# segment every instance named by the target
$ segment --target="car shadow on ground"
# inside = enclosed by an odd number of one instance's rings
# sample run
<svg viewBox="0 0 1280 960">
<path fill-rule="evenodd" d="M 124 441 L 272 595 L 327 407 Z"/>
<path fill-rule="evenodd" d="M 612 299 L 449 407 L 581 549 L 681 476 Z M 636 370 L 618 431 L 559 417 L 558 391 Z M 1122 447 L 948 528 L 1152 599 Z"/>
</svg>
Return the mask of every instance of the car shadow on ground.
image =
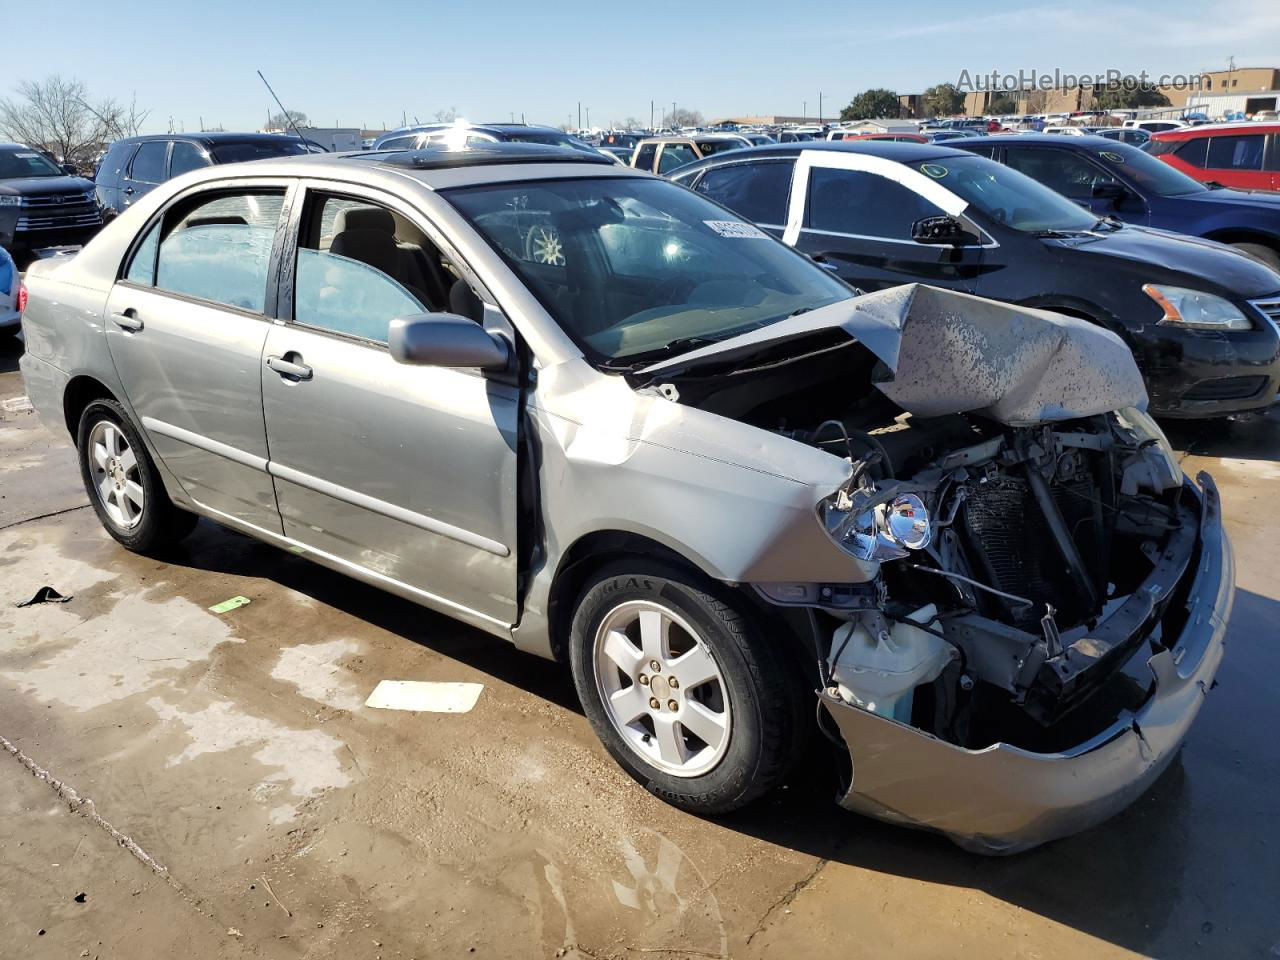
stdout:
<svg viewBox="0 0 1280 960">
<path fill-rule="evenodd" d="M 19 370 L 19 360 L 23 351 L 23 342 L 9 330 L 0 330 L 0 374 L 9 373 Z"/>
<path fill-rule="evenodd" d="M 1175 449 L 1193 456 L 1275 461 L 1280 461 L 1280 405 L 1271 407 L 1267 413 L 1211 420 L 1161 420 L 1160 424 Z"/>
<path fill-rule="evenodd" d="M 1252 885 L 1259 872 L 1259 851 L 1280 849 L 1280 821 L 1267 817 L 1246 837 L 1234 836 L 1234 804 L 1257 804 L 1218 782 L 1204 763 L 1204 751 L 1247 755 L 1249 764 L 1276 776 L 1263 733 L 1238 736 L 1242 712 L 1257 714 L 1261 731 L 1268 704 L 1233 701 L 1228 722 L 1215 723 L 1207 707 L 1192 730 L 1200 751 L 1190 771 L 1180 756 L 1142 799 L 1110 821 L 1082 834 L 1009 858 L 990 858 L 966 853 L 939 836 L 892 826 L 840 810 L 834 803 L 836 765 L 820 738 L 810 749 L 808 762 L 781 791 L 742 812 L 713 821 L 720 826 L 812 856 L 871 871 L 956 887 L 971 888 L 1122 947 L 1144 953 L 1159 942 L 1164 956 L 1196 954 L 1202 924 L 1256 936 L 1267 911 L 1258 896 L 1198 889 L 1220 875 L 1238 878 L 1242 887 Z M 277 549 L 202 521 L 195 534 L 165 561 L 196 569 L 264 578 L 580 714 L 567 668 L 512 649 L 510 644 Z M 1280 603 L 1242 590 L 1237 596 L 1233 636 L 1266 636 L 1263 626 L 1280 618 Z M 1262 644 L 1235 651 L 1230 645 L 1225 675 L 1274 675 L 1280 659 Z M 1186 917 L 1187 900 L 1202 904 L 1206 916 Z M 1216 945 L 1234 954 L 1240 942 L 1228 946 L 1221 931 Z M 1201 873 L 1207 856 L 1218 864 L 1207 874 Z M 1181 946 L 1169 952 L 1169 937 Z"/>
</svg>

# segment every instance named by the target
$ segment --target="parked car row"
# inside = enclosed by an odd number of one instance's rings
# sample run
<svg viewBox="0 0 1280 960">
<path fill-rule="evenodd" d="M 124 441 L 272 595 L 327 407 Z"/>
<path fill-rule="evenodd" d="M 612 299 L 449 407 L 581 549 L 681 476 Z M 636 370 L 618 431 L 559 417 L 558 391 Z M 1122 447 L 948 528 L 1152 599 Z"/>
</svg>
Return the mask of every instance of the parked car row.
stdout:
<svg viewBox="0 0 1280 960">
<path fill-rule="evenodd" d="M 929 143 L 785 144 L 713 154 L 682 174 L 692 191 L 588 151 L 500 141 L 463 148 L 290 157 L 196 171 L 153 188 L 74 257 L 37 261 L 29 270 L 22 377 L 43 422 L 73 437 L 90 503 L 107 532 L 126 548 L 151 554 L 187 535 L 200 515 L 456 618 L 569 668 L 588 721 L 621 767 L 664 801 L 705 815 L 732 811 L 778 787 L 799 762 L 816 763 L 839 783 L 843 807 L 945 834 L 968 849 L 1008 854 L 1091 826 L 1132 802 L 1170 764 L 1215 680 L 1231 605 L 1233 563 L 1212 478 L 1187 479 L 1147 407 L 1143 381 L 1121 328 L 957 292 L 983 288 L 985 269 L 1046 285 L 1116 267 L 1123 245 L 1163 243 L 1164 234 L 1106 222 L 993 160 Z M 1185 238 L 1186 259 L 1163 274 L 1135 270 L 1121 314 L 1144 304 L 1174 356 L 1201 336 L 1227 356 L 1277 339 L 1262 315 L 1233 298 L 1267 270 L 1226 248 Z M 1186 269 L 1231 273 L 1214 292 L 1179 290 Z M 865 283 L 897 285 L 859 296 L 830 269 Z M 1275 357 L 1260 365 L 1274 394 Z"/>
<path fill-rule="evenodd" d="M 1072 137 L 1072 152 L 1060 155 L 1062 139 L 1044 136 L 1042 145 L 1019 138 L 1015 146 L 994 148 L 984 139 L 958 141 L 956 147 L 871 141 L 767 147 L 713 157 L 678 170 L 672 179 L 722 204 L 821 263 L 857 288 L 870 291 L 919 282 L 1076 317 L 1113 331 L 1133 350 L 1157 416 L 1214 416 L 1264 408 L 1275 402 L 1280 371 L 1280 273 L 1226 246 L 1144 226 L 1173 216 L 1162 204 L 1180 199 L 1150 193 L 1138 215 L 1136 198 L 1127 205 L 1138 227 L 1111 216 L 1108 211 L 1120 194 L 1095 189 L 1110 168 L 1123 168 L 1124 182 L 1151 188 L 1150 167 L 1159 185 L 1178 174 L 1133 147 Z M 1074 162 L 1089 164 L 1088 172 L 1064 182 L 1055 181 Z M 1098 207 L 1094 213 L 1070 201 L 1079 196 Z M 1210 192 L 1188 180 L 1196 196 Z"/>
</svg>

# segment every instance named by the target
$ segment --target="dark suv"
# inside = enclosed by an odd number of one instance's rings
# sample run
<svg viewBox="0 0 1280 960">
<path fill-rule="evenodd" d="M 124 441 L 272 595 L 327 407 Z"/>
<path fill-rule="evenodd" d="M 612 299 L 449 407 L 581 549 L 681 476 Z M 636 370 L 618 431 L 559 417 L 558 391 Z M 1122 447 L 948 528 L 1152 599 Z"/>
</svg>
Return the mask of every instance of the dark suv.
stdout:
<svg viewBox="0 0 1280 960">
<path fill-rule="evenodd" d="M 1098 217 L 1015 170 L 947 146 L 871 141 L 846 141 L 756 148 L 719 155 L 679 169 L 672 179 L 721 203 L 827 267 L 849 283 L 867 291 L 918 282 L 1076 317 L 1111 329 L 1129 345 L 1145 375 L 1152 413 L 1168 417 L 1211 417 L 1264 408 L 1275 402 L 1280 376 L 1280 274 L 1224 245 Z"/>
<path fill-rule="evenodd" d="M 324 151 L 320 147 L 293 135 L 209 132 L 207 133 L 150 135 L 127 138 L 113 143 L 99 165 L 96 177 L 96 196 L 104 217 L 108 220 L 122 212 L 155 186 L 183 173 L 207 166 Z"/>
<path fill-rule="evenodd" d="M 22 145 L 0 143 L 0 245 L 13 251 L 20 264 L 34 251 L 44 247 L 83 244 L 101 227 L 102 219 L 94 200 L 93 183 L 83 178 L 69 175 L 36 149 Z"/>
</svg>

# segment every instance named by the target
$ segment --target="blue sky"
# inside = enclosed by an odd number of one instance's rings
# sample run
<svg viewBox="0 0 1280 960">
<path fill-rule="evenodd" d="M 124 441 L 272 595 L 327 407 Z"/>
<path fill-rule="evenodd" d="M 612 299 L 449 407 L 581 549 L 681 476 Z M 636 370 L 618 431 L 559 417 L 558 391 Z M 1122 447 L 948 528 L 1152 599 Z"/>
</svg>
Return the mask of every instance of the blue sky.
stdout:
<svg viewBox="0 0 1280 960">
<path fill-rule="evenodd" d="M 214 4 L 145 0 L 114 3 L 24 4 L 0 63 L 0 95 L 9 95 L 18 79 L 58 73 L 83 79 L 95 96 L 136 97 L 150 112 L 148 131 L 220 123 L 228 129 L 256 129 L 273 107 L 254 71 L 261 68 L 289 108 L 304 110 L 317 125 L 397 125 L 403 113 L 425 119 L 450 106 L 472 121 L 518 118 L 553 124 L 576 120 L 580 100 L 595 126 L 634 117 L 648 123 L 650 101 L 698 109 L 708 117 L 757 113 L 816 114 L 820 90 L 828 116 L 864 88 L 882 85 L 906 94 L 969 72 L 1040 70 L 1178 73 L 1225 68 L 1228 54 L 1241 66 L 1280 66 L 1280 0 L 1165 0 L 1161 3 L 988 2 L 978 6 L 931 0 L 890 3 L 838 3 L 803 0 L 689 0 L 685 2 L 508 2 L 457 4 L 391 0 L 286 2 L 230 0 Z"/>
</svg>

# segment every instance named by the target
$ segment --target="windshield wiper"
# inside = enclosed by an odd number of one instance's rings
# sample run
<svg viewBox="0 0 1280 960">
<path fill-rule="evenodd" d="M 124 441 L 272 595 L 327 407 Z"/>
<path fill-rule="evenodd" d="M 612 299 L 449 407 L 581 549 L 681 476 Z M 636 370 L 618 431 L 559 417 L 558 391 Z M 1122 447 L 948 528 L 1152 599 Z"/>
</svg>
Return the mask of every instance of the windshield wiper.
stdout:
<svg viewBox="0 0 1280 960">
<path fill-rule="evenodd" d="M 718 338 L 699 336 L 687 336 L 674 339 L 659 347 L 648 350 L 613 358 L 600 364 L 604 369 L 619 370 L 631 370 L 650 361 L 664 359 L 704 346 L 718 342 Z"/>
</svg>

